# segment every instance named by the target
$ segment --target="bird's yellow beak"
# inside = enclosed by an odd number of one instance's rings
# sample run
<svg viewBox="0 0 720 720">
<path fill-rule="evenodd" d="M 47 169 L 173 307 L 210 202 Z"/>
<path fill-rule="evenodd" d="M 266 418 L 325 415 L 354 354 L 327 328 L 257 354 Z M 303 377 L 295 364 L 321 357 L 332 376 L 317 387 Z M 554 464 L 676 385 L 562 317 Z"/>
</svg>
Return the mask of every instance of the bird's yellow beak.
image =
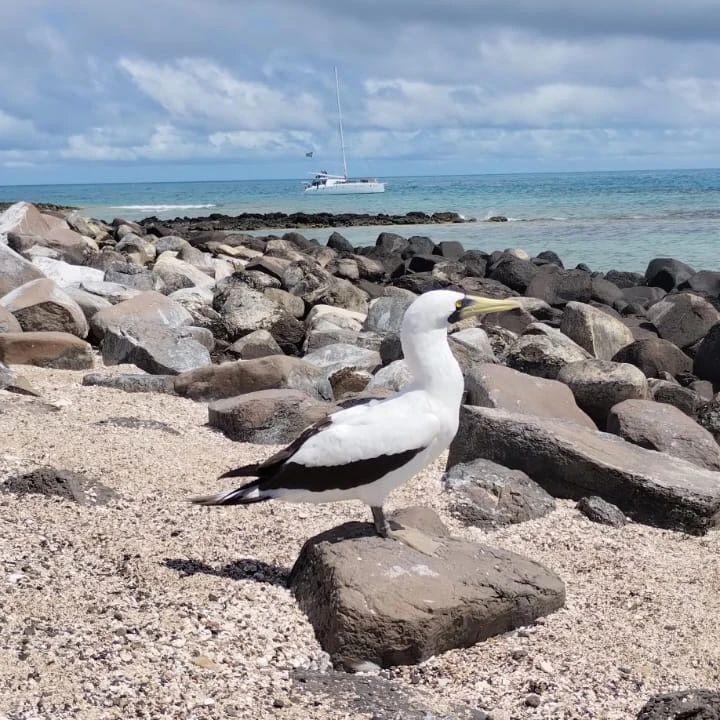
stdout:
<svg viewBox="0 0 720 720">
<path fill-rule="evenodd" d="M 454 323 L 476 315 L 495 313 L 521 309 L 522 305 L 517 301 L 510 298 L 506 299 L 495 299 L 473 296 L 467 296 L 456 303 L 456 311 L 449 317 L 449 322 Z"/>
</svg>

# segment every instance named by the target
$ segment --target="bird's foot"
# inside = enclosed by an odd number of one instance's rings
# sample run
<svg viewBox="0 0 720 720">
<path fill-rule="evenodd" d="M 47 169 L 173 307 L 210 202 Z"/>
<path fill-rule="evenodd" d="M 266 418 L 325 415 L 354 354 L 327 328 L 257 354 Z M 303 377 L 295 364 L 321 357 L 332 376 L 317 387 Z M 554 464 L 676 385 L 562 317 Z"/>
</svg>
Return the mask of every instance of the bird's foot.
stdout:
<svg viewBox="0 0 720 720">
<path fill-rule="evenodd" d="M 391 529 L 386 536 L 390 539 L 396 540 L 417 551 L 428 556 L 436 557 L 441 544 L 421 531 L 414 528 L 399 527 L 398 529 Z"/>
<path fill-rule="evenodd" d="M 372 507 L 373 517 L 376 529 L 380 537 L 396 540 L 421 553 L 430 556 L 436 556 L 441 544 L 437 542 L 421 531 L 415 528 L 401 526 L 397 523 L 393 522 L 394 527 L 391 526 L 384 514 L 382 507 Z"/>
</svg>

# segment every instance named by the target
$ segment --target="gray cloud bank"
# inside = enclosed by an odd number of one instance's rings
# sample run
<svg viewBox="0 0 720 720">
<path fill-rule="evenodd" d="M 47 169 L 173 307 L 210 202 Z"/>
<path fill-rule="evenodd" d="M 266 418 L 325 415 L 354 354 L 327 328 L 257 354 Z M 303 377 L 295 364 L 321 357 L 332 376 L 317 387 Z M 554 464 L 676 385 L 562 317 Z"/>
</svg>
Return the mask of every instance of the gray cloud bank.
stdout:
<svg viewBox="0 0 720 720">
<path fill-rule="evenodd" d="M 206 0 L 200 4 L 177 0 L 108 0 L 26 0 L 22 3 L 0 3 L 0 89 L 0 182 L 41 182 L 43 178 L 81 179 L 120 167 L 174 177 L 195 165 L 227 167 L 234 176 L 254 173 L 272 177 L 296 175 L 306 171 L 306 150 L 332 165 L 337 157 L 332 65 L 340 65 L 350 155 L 368 162 L 375 172 L 481 172 L 486 170 L 709 166 L 720 164 L 720 3 L 701 0 L 607 0 L 603 3 L 579 3 L 574 0 L 498 2 L 487 0 L 295 0 Z"/>
</svg>

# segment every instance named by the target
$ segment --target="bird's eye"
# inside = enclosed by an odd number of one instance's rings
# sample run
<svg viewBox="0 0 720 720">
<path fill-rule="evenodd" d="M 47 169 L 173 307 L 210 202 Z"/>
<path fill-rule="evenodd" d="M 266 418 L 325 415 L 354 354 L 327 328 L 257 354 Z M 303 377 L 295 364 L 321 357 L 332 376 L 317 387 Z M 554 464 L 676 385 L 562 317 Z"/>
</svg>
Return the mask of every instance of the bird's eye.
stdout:
<svg viewBox="0 0 720 720">
<path fill-rule="evenodd" d="M 463 301 L 462 300 L 458 300 L 455 304 L 456 309 L 458 310 L 462 309 L 463 305 Z"/>
</svg>

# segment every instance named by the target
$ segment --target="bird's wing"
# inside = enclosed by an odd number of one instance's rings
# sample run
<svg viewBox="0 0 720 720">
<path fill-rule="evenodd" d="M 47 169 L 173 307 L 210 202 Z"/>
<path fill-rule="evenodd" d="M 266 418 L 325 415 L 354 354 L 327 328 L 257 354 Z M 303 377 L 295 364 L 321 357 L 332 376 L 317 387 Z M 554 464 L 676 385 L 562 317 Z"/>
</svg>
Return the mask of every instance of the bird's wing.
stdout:
<svg viewBox="0 0 720 720">
<path fill-rule="evenodd" d="M 286 463 L 308 467 L 335 467 L 383 457 L 407 457 L 429 446 L 436 437 L 441 427 L 440 421 L 426 401 L 422 393 L 411 392 L 380 401 L 374 401 L 337 411 L 307 429 L 291 444 L 261 463 L 228 472 L 221 477 L 258 477 L 269 478 L 277 475 Z"/>
<path fill-rule="evenodd" d="M 393 455 L 410 450 L 423 449 L 431 444 L 440 430 L 440 421 L 421 393 L 407 393 L 373 404 L 356 406 L 335 413 L 329 417 L 329 424 L 304 442 L 292 456 L 292 461 L 309 467 L 341 465 L 382 455 Z"/>
</svg>

